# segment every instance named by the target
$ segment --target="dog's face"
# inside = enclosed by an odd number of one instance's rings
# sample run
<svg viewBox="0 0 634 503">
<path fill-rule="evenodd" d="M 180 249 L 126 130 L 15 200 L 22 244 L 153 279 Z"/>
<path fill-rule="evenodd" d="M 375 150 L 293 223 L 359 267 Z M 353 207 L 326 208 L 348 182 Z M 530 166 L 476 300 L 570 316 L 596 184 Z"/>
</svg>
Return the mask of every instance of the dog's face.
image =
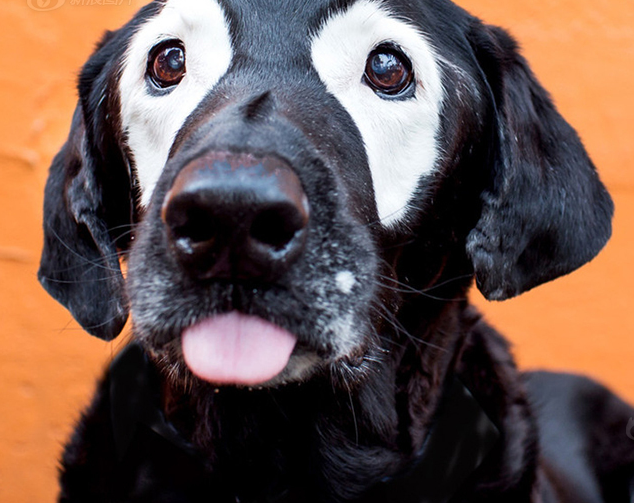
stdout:
<svg viewBox="0 0 634 503">
<path fill-rule="evenodd" d="M 106 36 L 80 75 L 80 100 L 68 142 L 53 163 L 46 193 L 45 245 L 39 277 L 50 293 L 67 306 L 87 331 L 107 339 L 118 335 L 131 309 L 135 335 L 177 381 L 194 375 L 214 383 L 256 384 L 303 380 L 318 372 L 340 370 L 360 379 L 390 348 L 399 326 L 398 309 L 428 289 L 444 287 L 442 299 L 464 293 L 473 274 L 486 297 L 505 299 L 579 267 L 597 253 L 610 235 L 611 202 L 576 134 L 559 115 L 504 31 L 484 25 L 448 1 L 331 1 L 167 0 L 146 5 L 128 25 Z M 127 281 L 122 280 L 118 256 L 129 257 Z"/>
</svg>

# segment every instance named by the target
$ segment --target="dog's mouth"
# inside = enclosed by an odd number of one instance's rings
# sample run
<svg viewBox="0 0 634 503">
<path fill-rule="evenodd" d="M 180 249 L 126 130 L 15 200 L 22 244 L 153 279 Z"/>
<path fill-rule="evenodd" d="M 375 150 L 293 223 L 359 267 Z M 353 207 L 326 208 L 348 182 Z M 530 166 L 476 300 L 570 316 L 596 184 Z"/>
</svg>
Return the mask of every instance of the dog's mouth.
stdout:
<svg viewBox="0 0 634 503">
<path fill-rule="evenodd" d="M 191 372 L 200 379 L 217 384 L 253 386 L 272 381 L 286 369 L 297 342 L 297 337 L 286 330 L 261 318 L 232 311 L 232 312 L 207 318 L 184 330 L 182 334 L 182 349 L 184 360 Z"/>
</svg>

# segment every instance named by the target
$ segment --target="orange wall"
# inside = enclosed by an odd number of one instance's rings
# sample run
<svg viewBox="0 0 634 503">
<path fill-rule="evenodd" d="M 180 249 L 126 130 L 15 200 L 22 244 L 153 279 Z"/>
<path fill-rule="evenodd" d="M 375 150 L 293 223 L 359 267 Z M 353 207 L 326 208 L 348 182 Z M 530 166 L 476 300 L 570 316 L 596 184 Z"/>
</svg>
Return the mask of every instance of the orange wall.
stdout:
<svg viewBox="0 0 634 503">
<path fill-rule="evenodd" d="M 6 0 L 0 4 L 0 177 L 0 333 L 3 339 L 0 354 L 0 501 L 15 503 L 54 501 L 56 461 L 62 444 L 90 393 L 95 379 L 122 341 L 107 344 L 85 335 L 67 313 L 43 292 L 35 280 L 41 242 L 41 197 L 49 163 L 66 136 L 75 102 L 74 77 L 104 28 L 118 28 L 143 2 L 139 0 L 115 0 L 123 5 L 72 5 L 70 0 L 55 10 L 39 13 L 29 7 L 45 0 Z M 513 340 L 518 360 L 523 368 L 544 367 L 586 372 L 603 380 L 634 402 L 634 301 L 633 286 L 634 200 L 634 3 L 629 0 L 538 0 L 531 2 L 488 0 L 460 0 L 465 7 L 490 22 L 510 28 L 520 41 L 537 74 L 553 95 L 564 114 L 579 131 L 613 195 L 617 205 L 614 238 L 596 261 L 570 276 L 540 288 L 516 300 L 490 305 L 474 294 L 474 299 L 490 320 Z M 52 7 L 62 0 L 49 0 Z"/>
</svg>

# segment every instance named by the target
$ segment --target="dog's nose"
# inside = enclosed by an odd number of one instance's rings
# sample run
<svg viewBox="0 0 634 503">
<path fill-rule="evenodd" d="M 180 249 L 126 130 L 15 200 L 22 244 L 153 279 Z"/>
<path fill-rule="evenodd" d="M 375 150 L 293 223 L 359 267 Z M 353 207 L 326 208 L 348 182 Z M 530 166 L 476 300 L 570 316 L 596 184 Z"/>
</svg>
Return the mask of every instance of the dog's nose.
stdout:
<svg viewBox="0 0 634 503">
<path fill-rule="evenodd" d="M 249 154 L 237 154 L 213 152 L 189 162 L 177 176 L 162 208 L 162 218 L 166 225 L 170 242 L 179 262 L 194 275 L 201 278 L 218 278 L 271 280 L 280 276 L 299 255 L 303 249 L 309 217 L 308 201 L 298 177 L 286 162 L 271 156 L 259 158 Z"/>
</svg>

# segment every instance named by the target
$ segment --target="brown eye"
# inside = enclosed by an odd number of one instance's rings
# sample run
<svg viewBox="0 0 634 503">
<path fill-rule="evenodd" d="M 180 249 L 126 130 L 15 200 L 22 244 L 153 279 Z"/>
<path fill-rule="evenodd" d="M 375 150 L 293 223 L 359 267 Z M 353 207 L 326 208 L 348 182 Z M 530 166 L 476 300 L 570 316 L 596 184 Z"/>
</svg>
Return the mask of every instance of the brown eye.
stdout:
<svg viewBox="0 0 634 503">
<path fill-rule="evenodd" d="M 154 84 L 161 88 L 166 88 L 177 85 L 181 81 L 185 74 L 185 51 L 182 43 L 178 40 L 169 40 L 158 45 L 152 49 L 148 62 L 148 74 Z"/>
<path fill-rule="evenodd" d="M 371 52 L 367 59 L 364 77 L 366 82 L 376 93 L 391 96 L 398 95 L 410 87 L 413 77 L 412 65 L 408 58 L 398 49 L 394 47 L 386 45 L 381 45 Z"/>
</svg>

